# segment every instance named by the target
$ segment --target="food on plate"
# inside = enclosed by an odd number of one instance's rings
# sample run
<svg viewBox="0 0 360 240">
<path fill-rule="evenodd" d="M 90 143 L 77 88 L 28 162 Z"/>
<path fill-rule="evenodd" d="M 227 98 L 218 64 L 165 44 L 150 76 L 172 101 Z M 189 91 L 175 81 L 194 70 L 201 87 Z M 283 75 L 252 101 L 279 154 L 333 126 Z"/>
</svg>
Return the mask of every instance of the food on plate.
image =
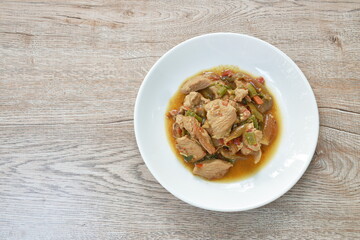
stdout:
<svg viewBox="0 0 360 240">
<path fill-rule="evenodd" d="M 209 180 L 221 179 L 230 175 L 233 179 L 240 175 L 244 176 L 256 172 L 275 147 L 275 142 L 279 134 L 279 124 L 278 113 L 275 99 L 266 86 L 266 80 L 262 77 L 255 77 L 233 66 L 219 66 L 199 73 L 185 80 L 170 102 L 167 114 L 167 128 L 171 143 L 177 154 L 181 156 L 186 165 L 192 169 L 193 174 Z"/>
</svg>

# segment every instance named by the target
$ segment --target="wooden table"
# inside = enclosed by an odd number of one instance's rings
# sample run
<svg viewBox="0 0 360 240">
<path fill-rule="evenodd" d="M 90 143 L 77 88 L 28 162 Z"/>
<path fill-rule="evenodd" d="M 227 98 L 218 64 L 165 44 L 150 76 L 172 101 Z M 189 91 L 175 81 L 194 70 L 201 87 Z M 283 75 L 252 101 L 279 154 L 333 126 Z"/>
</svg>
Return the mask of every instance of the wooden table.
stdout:
<svg viewBox="0 0 360 240">
<path fill-rule="evenodd" d="M 248 239 L 351 239 L 360 238 L 360 13 L 360 0 L 336 1 L 233 1 L 112 1 L 108 0 L 84 1 L 43 1 L 33 0 L 28 2 L 14 1 L 0 1 L 0 239 Z M 135 140 L 133 126 L 133 108 L 138 89 L 146 73 L 159 57 L 175 45 L 189 38 L 206 33 L 226 31 L 253 35 L 271 43 L 283 51 L 295 61 L 307 77 L 315 93 L 320 113 L 320 137 L 315 155 L 305 175 L 286 195 L 262 208 L 238 213 L 218 213 L 195 208 L 177 199 L 165 190 L 151 175 L 140 156 Z"/>
</svg>

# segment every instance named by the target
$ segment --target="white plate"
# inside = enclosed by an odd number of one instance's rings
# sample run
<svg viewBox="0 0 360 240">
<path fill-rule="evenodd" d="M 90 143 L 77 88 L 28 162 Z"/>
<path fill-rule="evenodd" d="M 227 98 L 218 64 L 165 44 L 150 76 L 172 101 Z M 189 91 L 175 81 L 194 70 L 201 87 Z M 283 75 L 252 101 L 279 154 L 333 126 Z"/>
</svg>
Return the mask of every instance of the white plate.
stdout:
<svg viewBox="0 0 360 240">
<path fill-rule="evenodd" d="M 199 36 L 188 40 L 171 49 L 156 62 L 145 78 L 141 86 L 136 100 L 134 121 L 136 139 L 141 154 L 148 168 L 160 184 L 176 197 L 192 205 L 209 210 L 220 211 L 241 211 L 260 207 L 278 198 L 289 190 L 302 176 L 309 164 L 314 153 L 318 137 L 319 127 L 319 119 L 316 101 L 311 88 L 305 76 L 294 62 L 280 50 L 266 42 L 251 36 L 231 33 L 216 33 Z M 217 183 L 207 181 L 195 176 L 182 165 L 171 150 L 165 131 L 165 113 L 169 100 L 178 89 L 183 80 L 197 72 L 219 65 L 235 65 L 255 75 L 261 75 L 266 79 L 266 83 L 276 97 L 281 113 L 283 130 L 278 149 L 267 165 L 254 175 L 247 179 L 229 183 Z"/>
</svg>

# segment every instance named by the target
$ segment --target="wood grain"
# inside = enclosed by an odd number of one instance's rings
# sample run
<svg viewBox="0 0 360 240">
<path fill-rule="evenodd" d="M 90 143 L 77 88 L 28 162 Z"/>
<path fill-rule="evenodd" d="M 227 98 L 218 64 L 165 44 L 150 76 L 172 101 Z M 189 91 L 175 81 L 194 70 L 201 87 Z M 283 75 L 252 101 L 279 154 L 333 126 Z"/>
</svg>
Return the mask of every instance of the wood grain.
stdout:
<svg viewBox="0 0 360 240">
<path fill-rule="evenodd" d="M 84 1 L 0 1 L 0 239 L 353 239 L 360 238 L 360 64 L 360 0 L 337 1 L 333 0 L 323 1 L 222 1 L 114 1 L 108 0 Z M 175 45 L 189 38 L 205 33 L 223 31 L 243 33 L 258 37 L 278 47 L 293 59 L 306 75 L 315 93 L 319 107 L 321 127 L 317 149 L 309 168 L 299 182 L 283 197 L 259 209 L 237 213 L 219 213 L 198 209 L 178 200 L 159 185 L 149 172 L 139 154 L 133 132 L 133 109 L 137 91 L 146 73 L 159 57 Z"/>
</svg>

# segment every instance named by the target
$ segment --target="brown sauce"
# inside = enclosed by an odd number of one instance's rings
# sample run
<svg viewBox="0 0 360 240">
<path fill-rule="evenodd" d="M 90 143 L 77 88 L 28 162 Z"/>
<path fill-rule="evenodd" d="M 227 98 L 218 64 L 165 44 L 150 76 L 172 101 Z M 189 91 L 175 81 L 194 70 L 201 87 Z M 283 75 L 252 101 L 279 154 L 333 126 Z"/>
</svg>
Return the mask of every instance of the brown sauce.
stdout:
<svg viewBox="0 0 360 240">
<path fill-rule="evenodd" d="M 234 165 L 227 174 L 223 178 L 211 181 L 222 182 L 232 182 L 237 180 L 241 180 L 249 177 L 255 174 L 261 169 L 269 162 L 276 151 L 280 141 L 282 128 L 279 108 L 273 94 L 271 94 L 273 98 L 274 103 L 272 109 L 267 112 L 270 113 L 274 116 L 277 122 L 278 128 L 276 135 L 272 142 L 267 146 L 262 144 L 262 156 L 260 161 L 256 165 L 252 156 L 250 156 L 245 160 L 240 160 L 236 161 Z M 191 172 L 193 171 L 194 164 L 186 162 L 180 154 L 176 148 L 175 138 L 172 135 L 172 128 L 174 121 L 172 118 L 165 117 L 166 129 L 168 139 L 173 152 L 174 152 L 179 161 Z M 183 103 L 183 101 L 186 95 L 183 94 L 178 90 L 170 100 L 167 109 L 166 113 L 173 109 L 179 109 Z M 191 77 L 195 76 L 204 72 L 213 72 L 219 74 L 224 70 L 229 69 L 233 70 L 235 72 L 240 72 L 254 78 L 254 76 L 234 66 L 224 65 L 205 70 L 193 75 Z M 268 89 L 270 93 L 272 92 Z M 265 84 L 266 87 L 266 81 Z"/>
</svg>

